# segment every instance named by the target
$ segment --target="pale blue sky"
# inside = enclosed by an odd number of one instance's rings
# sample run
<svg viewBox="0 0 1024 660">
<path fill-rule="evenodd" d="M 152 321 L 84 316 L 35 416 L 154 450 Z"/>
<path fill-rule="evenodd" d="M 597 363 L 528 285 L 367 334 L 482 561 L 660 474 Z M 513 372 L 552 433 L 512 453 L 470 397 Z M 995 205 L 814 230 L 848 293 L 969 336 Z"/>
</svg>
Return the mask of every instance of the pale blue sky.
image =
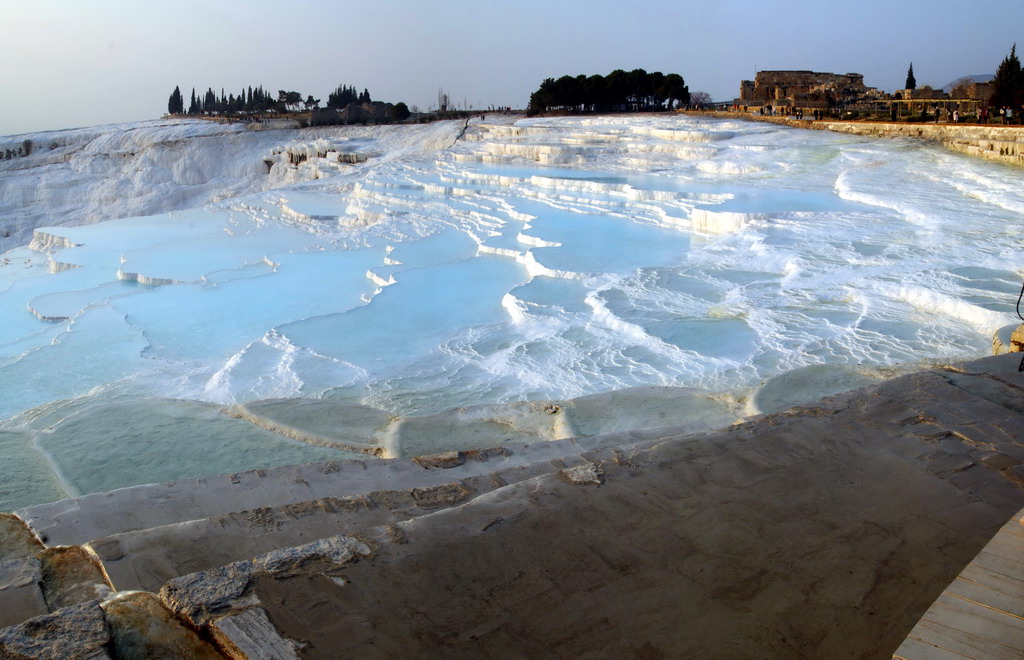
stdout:
<svg viewBox="0 0 1024 660">
<path fill-rule="evenodd" d="M 864 73 L 866 84 L 888 91 L 901 87 L 912 60 L 919 85 L 941 86 L 963 75 L 993 73 L 1014 42 L 1024 39 L 1024 3 L 1013 1 L 982 6 L 957 0 L 789 0 L 631 0 L 431 0 L 237 0 L 0 0 L 0 135 L 160 117 L 176 84 L 187 98 L 192 88 L 234 91 L 261 83 L 268 92 L 286 88 L 323 99 L 340 83 L 369 88 L 374 99 L 405 102 L 427 110 L 443 87 L 455 101 L 478 108 L 494 105 L 524 106 L 542 78 L 608 72 L 617 68 L 681 73 L 691 91 L 704 90 L 720 101 L 736 97 L 740 81 L 765 68 Z"/>
</svg>

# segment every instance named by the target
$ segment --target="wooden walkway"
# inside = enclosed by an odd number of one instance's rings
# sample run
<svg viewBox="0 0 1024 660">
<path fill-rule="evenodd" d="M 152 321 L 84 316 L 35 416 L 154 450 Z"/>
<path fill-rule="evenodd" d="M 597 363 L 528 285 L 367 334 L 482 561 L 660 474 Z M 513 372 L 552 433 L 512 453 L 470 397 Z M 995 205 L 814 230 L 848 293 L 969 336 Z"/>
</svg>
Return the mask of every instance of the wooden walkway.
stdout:
<svg viewBox="0 0 1024 660">
<path fill-rule="evenodd" d="M 946 589 L 923 616 L 893 656 L 901 660 L 1006 659 L 1018 660 L 1024 657 L 1024 509 L 1007 523 Z"/>
</svg>

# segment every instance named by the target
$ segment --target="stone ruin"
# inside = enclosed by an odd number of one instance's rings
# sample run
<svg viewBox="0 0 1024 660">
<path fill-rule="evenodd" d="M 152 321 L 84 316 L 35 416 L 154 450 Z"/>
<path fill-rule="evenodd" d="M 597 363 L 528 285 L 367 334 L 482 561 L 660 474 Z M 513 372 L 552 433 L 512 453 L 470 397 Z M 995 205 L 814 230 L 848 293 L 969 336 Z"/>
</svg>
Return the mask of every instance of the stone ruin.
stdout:
<svg viewBox="0 0 1024 660">
<path fill-rule="evenodd" d="M 741 82 L 740 93 L 740 103 L 744 105 L 770 105 L 780 107 L 799 107 L 824 108 L 835 102 L 851 102 L 870 95 L 875 89 L 864 85 L 863 75 L 858 73 L 835 74 L 799 70 L 801 71 L 759 71 L 753 81 L 745 80 Z"/>
</svg>

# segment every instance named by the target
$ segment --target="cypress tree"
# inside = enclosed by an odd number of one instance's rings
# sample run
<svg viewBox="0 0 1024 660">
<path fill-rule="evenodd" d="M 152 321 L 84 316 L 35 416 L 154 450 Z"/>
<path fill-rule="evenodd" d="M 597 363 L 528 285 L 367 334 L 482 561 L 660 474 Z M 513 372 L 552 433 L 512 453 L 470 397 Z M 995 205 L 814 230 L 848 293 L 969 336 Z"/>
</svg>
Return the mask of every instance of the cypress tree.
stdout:
<svg viewBox="0 0 1024 660">
<path fill-rule="evenodd" d="M 916 80 L 914 76 L 912 63 L 910 63 L 905 84 L 905 89 L 911 90 L 916 89 Z"/>
<path fill-rule="evenodd" d="M 168 114 L 172 115 L 181 114 L 183 113 L 183 100 L 178 86 L 177 85 L 169 98 L 168 103 Z"/>
<path fill-rule="evenodd" d="M 1020 61 L 1015 53 L 1015 43 L 1009 55 L 1005 58 L 999 66 L 993 84 L 993 93 L 989 101 L 992 106 L 999 107 L 1008 105 L 1018 107 L 1024 95 L 1024 78 Z"/>
<path fill-rule="evenodd" d="M 367 91 L 365 95 L 357 95 L 354 86 L 339 85 L 335 90 L 328 95 L 327 107 L 340 109 L 344 108 L 353 102 L 360 101 L 369 96 Z"/>
</svg>

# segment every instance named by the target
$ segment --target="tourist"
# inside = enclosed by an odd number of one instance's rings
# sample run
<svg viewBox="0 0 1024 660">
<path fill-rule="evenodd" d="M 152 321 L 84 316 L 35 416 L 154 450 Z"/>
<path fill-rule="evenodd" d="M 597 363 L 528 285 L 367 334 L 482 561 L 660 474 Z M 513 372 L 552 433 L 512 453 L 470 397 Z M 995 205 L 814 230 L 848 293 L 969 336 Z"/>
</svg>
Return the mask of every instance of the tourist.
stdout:
<svg viewBox="0 0 1024 660">
<path fill-rule="evenodd" d="M 954 109 L 953 113 L 952 114 L 952 123 L 957 124 L 959 121 L 959 114 L 957 109 Z"/>
<path fill-rule="evenodd" d="M 1012 107 L 1008 106 L 1005 109 L 1005 123 L 1009 125 L 1013 123 L 1013 111 Z"/>
</svg>

